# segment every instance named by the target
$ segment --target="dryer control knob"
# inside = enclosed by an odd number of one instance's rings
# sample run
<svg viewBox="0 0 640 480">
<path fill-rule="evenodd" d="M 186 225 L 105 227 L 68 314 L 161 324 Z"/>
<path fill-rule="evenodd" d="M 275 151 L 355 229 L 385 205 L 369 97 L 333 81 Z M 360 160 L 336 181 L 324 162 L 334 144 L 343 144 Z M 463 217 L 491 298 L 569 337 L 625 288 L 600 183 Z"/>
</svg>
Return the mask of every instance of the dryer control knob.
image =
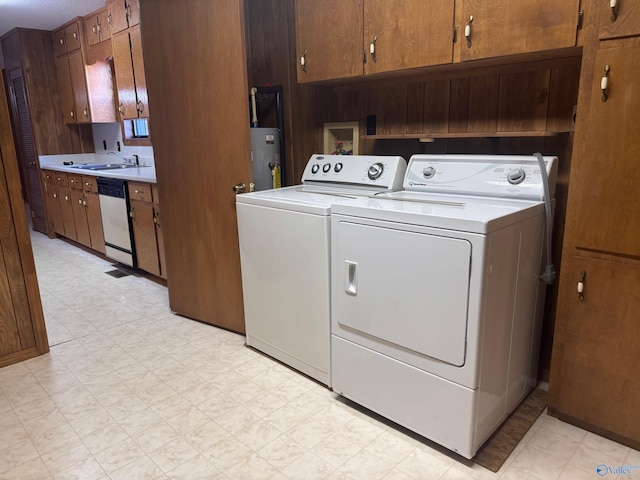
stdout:
<svg viewBox="0 0 640 480">
<path fill-rule="evenodd" d="M 343 166 L 343 164 L 341 163 L 336 163 L 335 167 L 334 165 L 334 170 L 337 174 L 338 173 L 342 170 Z"/>
<path fill-rule="evenodd" d="M 516 185 L 521 183 L 525 180 L 526 174 L 524 170 L 520 168 L 516 169 L 514 169 L 508 172 L 507 177 L 508 182 L 513 185 Z"/>
<path fill-rule="evenodd" d="M 435 168 L 430 166 L 431 167 L 424 168 L 423 171 L 423 177 L 427 179 L 429 179 L 436 175 L 436 170 Z"/>
<path fill-rule="evenodd" d="M 378 162 L 371 165 L 368 170 L 368 178 L 371 180 L 376 180 L 382 175 L 384 168 L 383 164 Z"/>
<path fill-rule="evenodd" d="M 312 174 L 316 174 L 319 170 L 319 166 L 318 164 L 314 164 L 311 169 Z"/>
<path fill-rule="evenodd" d="M 325 163 L 322 169 L 324 173 L 328 173 L 331 169 L 331 164 L 329 163 Z"/>
</svg>

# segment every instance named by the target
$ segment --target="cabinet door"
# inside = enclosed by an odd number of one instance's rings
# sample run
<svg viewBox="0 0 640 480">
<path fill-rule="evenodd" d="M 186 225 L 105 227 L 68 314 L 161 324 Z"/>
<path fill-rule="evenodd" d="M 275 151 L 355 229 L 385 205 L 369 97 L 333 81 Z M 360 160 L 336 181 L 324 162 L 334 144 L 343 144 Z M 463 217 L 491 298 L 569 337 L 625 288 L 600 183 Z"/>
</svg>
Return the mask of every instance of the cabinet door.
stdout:
<svg viewBox="0 0 640 480">
<path fill-rule="evenodd" d="M 453 44 L 454 0 L 364 0 L 364 41 L 367 58 L 364 68 L 365 74 L 375 73 L 448 63 L 452 62 Z"/>
<path fill-rule="evenodd" d="M 576 46 L 577 18 L 579 7 L 579 0 L 521 0 L 517 2 L 502 0 L 462 0 L 456 3 L 461 5 L 462 17 L 465 24 L 460 25 L 458 39 L 461 60 L 469 60 L 549 50 Z M 469 35 L 467 40 L 464 28 L 468 25 Z"/>
<path fill-rule="evenodd" d="M 64 118 L 64 123 L 69 124 L 76 123 L 76 119 L 75 102 L 73 94 L 73 89 L 70 70 L 67 56 L 60 56 L 56 58 L 56 67 L 59 87 L 62 107 Z"/>
<path fill-rule="evenodd" d="M 640 182 L 640 171 L 637 164 L 640 157 L 640 144 L 637 138 L 640 112 L 640 46 L 602 50 L 596 53 L 595 67 L 590 104 L 590 120 L 584 159 L 577 165 L 571 181 L 577 208 L 575 239 L 576 247 L 640 257 L 640 211 L 637 205 L 637 193 Z M 601 79 L 607 65 L 610 69 L 607 78 L 607 97 L 604 103 L 601 88 Z"/>
<path fill-rule="evenodd" d="M 64 236 L 64 224 L 58 190 L 58 187 L 48 182 L 45 183 L 46 197 L 46 207 L 50 224 L 54 232 L 60 235 Z"/>
<path fill-rule="evenodd" d="M 135 247 L 137 262 L 137 267 L 159 277 L 160 273 L 154 218 L 153 205 L 138 201 L 131 201 L 131 214 L 135 243 Z"/>
<path fill-rule="evenodd" d="M 66 48 L 68 52 L 80 49 L 81 47 L 81 37 L 80 22 L 74 22 L 74 23 L 66 27 L 64 31 L 65 35 Z"/>
<path fill-rule="evenodd" d="M 128 27 L 126 3 L 125 0 L 115 0 L 107 4 L 108 14 L 108 21 L 110 28 L 111 36 L 115 33 L 120 32 L 124 30 Z"/>
<path fill-rule="evenodd" d="M 91 242 L 88 225 L 83 190 L 71 190 L 69 193 L 72 207 L 76 236 L 76 240 L 83 245 L 91 248 Z"/>
<path fill-rule="evenodd" d="M 60 29 L 53 32 L 53 46 L 55 55 L 57 56 L 65 54 L 67 50 L 65 38 L 65 28 Z"/>
<path fill-rule="evenodd" d="M 102 253 L 105 252 L 104 238 L 101 213 L 100 208 L 98 194 L 94 192 L 85 192 L 84 197 L 87 222 L 89 231 L 91 248 Z"/>
<path fill-rule="evenodd" d="M 620 0 L 616 1 L 615 16 L 610 6 L 610 2 L 606 0 L 599 0 L 600 11 L 599 28 L 599 39 L 608 39 L 638 35 L 640 35 L 640 3 L 636 0 Z"/>
<path fill-rule="evenodd" d="M 570 268 L 562 273 L 556 322 L 550 380 L 549 406 L 564 414 L 591 425 L 636 441 L 640 441 L 640 416 L 637 409 L 640 404 L 640 378 L 637 374 L 640 352 L 638 312 L 640 308 L 640 267 L 578 257 L 573 257 Z M 583 271 L 584 275 L 583 301 L 579 299 L 576 287 Z"/>
<path fill-rule="evenodd" d="M 70 188 L 60 188 L 58 190 L 60 203 L 60 207 L 62 214 L 62 218 L 64 226 L 64 235 L 65 237 L 75 241 L 77 237 L 74 216 L 73 206 L 71 198 Z"/>
<path fill-rule="evenodd" d="M 297 78 L 299 83 L 358 76 L 363 75 L 363 0 L 295 0 L 296 18 L 296 34 Z"/>
<path fill-rule="evenodd" d="M 100 32 L 97 15 L 95 14 L 85 17 L 84 22 L 86 37 L 88 46 L 92 46 L 98 44 L 100 41 Z"/>
<path fill-rule="evenodd" d="M 79 50 L 68 55 L 68 59 L 72 85 L 73 89 L 74 102 L 76 107 L 76 118 L 78 123 L 87 123 L 91 122 L 91 114 L 89 106 L 88 96 L 85 75 L 84 63 L 81 51 Z"/>
<path fill-rule="evenodd" d="M 139 4 L 139 0 L 128 0 L 124 3 L 126 3 L 126 11 L 128 26 L 131 27 L 140 24 Z"/>
<path fill-rule="evenodd" d="M 130 40 L 128 31 L 112 35 L 112 43 L 115 74 L 118 93 L 120 120 L 137 118 L 135 84 L 131 54 Z"/>
<path fill-rule="evenodd" d="M 111 38 L 111 29 L 108 20 L 108 10 L 106 7 L 96 12 L 96 20 L 97 28 L 99 35 L 99 41 L 102 42 Z"/>
<path fill-rule="evenodd" d="M 136 109 L 140 118 L 149 118 L 148 99 L 146 81 L 143 57 L 141 37 L 139 26 L 135 26 L 129 30 L 132 62 L 133 66 L 136 95 Z"/>
</svg>

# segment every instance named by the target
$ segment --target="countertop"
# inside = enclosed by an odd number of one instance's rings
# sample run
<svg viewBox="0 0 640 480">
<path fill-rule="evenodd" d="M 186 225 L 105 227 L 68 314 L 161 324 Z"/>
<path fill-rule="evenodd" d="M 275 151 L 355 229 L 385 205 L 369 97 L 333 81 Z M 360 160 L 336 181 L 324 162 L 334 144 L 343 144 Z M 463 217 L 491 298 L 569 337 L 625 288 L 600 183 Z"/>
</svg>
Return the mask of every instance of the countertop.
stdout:
<svg viewBox="0 0 640 480">
<path fill-rule="evenodd" d="M 141 163 L 145 164 L 144 166 L 111 170 L 92 170 L 72 168 L 77 165 L 88 164 L 122 163 L 122 160 L 110 156 L 89 154 L 76 154 L 74 155 L 44 155 L 39 157 L 40 167 L 44 169 L 87 176 L 114 178 L 151 183 L 156 183 L 156 176 L 155 167 L 151 159 L 141 158 Z M 64 165 L 63 161 L 73 161 L 75 165 Z"/>
</svg>

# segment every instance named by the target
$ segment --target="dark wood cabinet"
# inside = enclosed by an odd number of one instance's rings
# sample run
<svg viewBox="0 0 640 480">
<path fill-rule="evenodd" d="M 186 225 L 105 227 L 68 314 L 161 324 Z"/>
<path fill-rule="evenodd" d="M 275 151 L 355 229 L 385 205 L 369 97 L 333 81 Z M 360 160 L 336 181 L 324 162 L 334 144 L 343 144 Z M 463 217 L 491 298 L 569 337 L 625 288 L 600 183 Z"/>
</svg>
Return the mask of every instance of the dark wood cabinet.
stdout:
<svg viewBox="0 0 640 480">
<path fill-rule="evenodd" d="M 80 49 L 82 44 L 82 33 L 80 20 L 78 19 L 58 29 L 53 32 L 54 52 L 57 56 Z"/>
<path fill-rule="evenodd" d="M 105 7 L 96 11 L 91 14 L 84 17 L 85 34 L 87 41 L 89 47 L 96 45 L 111 38 L 111 29 L 108 20 L 109 13 L 106 6 Z"/>
<path fill-rule="evenodd" d="M 107 13 L 111 34 L 123 31 L 128 28 L 139 24 L 140 20 L 139 7 L 139 0 L 112 0 L 107 5 L 108 14 Z"/>
<path fill-rule="evenodd" d="M 536 52 L 576 46 L 578 13 L 580 4 L 579 0 L 523 0 L 516 2 L 506 2 L 502 0 L 456 0 L 456 8 L 461 10 L 461 23 L 458 30 L 460 57 L 462 61 Z"/>
<path fill-rule="evenodd" d="M 598 8 L 600 9 L 599 36 L 600 40 L 619 38 L 640 35 L 640 3 L 634 0 L 618 0 L 613 10 L 608 1 L 602 1 L 598 2 Z"/>
</svg>

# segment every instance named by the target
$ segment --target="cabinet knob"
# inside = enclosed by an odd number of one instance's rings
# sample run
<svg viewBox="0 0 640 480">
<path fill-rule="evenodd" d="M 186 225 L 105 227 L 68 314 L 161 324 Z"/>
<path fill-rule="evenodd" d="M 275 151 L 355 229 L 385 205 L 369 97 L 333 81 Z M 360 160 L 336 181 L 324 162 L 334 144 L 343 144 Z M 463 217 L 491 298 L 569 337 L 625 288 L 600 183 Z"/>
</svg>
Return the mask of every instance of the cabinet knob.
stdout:
<svg viewBox="0 0 640 480">
<path fill-rule="evenodd" d="M 57 194 L 55 191 L 53 194 L 53 198 L 57 198 Z"/>
<path fill-rule="evenodd" d="M 617 19 L 618 14 L 617 11 L 617 0 L 610 0 L 611 15 L 610 20 L 611 22 L 615 22 Z"/>
<path fill-rule="evenodd" d="M 376 48 L 377 37 L 375 34 L 371 43 L 370 42 L 369 50 L 372 58 L 375 63 L 377 61 Z"/>
<path fill-rule="evenodd" d="M 64 40 L 63 38 L 59 38 L 59 43 L 62 45 L 64 45 Z"/>
<path fill-rule="evenodd" d="M 300 59 L 300 64 L 304 73 L 306 73 L 307 72 L 306 61 L 307 50 L 305 49 Z"/>
<path fill-rule="evenodd" d="M 72 35 L 74 39 L 77 39 L 78 37 L 77 31 L 74 31 Z"/>
<path fill-rule="evenodd" d="M 466 40 L 468 49 L 469 47 L 470 49 L 472 45 L 471 36 L 471 25 L 473 21 L 474 17 L 470 16 L 468 21 L 465 27 L 464 33 Z"/>
<path fill-rule="evenodd" d="M 89 118 L 88 110 L 86 107 L 83 111 L 84 116 L 87 118 Z"/>
<path fill-rule="evenodd" d="M 112 15 L 110 12 L 107 17 L 107 21 L 111 27 L 113 24 L 112 19 Z"/>
<path fill-rule="evenodd" d="M 79 199 L 78 202 L 80 205 L 83 205 L 83 203 L 82 199 Z"/>
<path fill-rule="evenodd" d="M 584 294 L 583 296 L 584 288 L 584 283 L 586 275 L 586 271 L 582 271 L 580 275 L 580 279 L 578 283 L 577 284 L 577 291 L 579 300 L 582 301 L 584 300 Z"/>
<path fill-rule="evenodd" d="M 122 117 L 123 115 L 124 117 L 125 112 L 124 114 L 124 106 L 121 102 L 118 107 L 118 111 Z"/>
<path fill-rule="evenodd" d="M 144 111 L 144 104 L 142 102 L 138 101 L 136 105 L 137 110 L 139 113 L 143 113 Z"/>
<path fill-rule="evenodd" d="M 74 111 L 70 111 L 70 116 L 73 118 L 75 118 L 75 113 Z"/>
<path fill-rule="evenodd" d="M 608 99 L 608 94 L 607 90 L 608 86 L 608 76 L 611 70 L 610 65 L 605 65 L 603 76 L 601 80 L 601 88 L 602 94 L 601 98 L 602 102 L 606 102 Z"/>
</svg>

